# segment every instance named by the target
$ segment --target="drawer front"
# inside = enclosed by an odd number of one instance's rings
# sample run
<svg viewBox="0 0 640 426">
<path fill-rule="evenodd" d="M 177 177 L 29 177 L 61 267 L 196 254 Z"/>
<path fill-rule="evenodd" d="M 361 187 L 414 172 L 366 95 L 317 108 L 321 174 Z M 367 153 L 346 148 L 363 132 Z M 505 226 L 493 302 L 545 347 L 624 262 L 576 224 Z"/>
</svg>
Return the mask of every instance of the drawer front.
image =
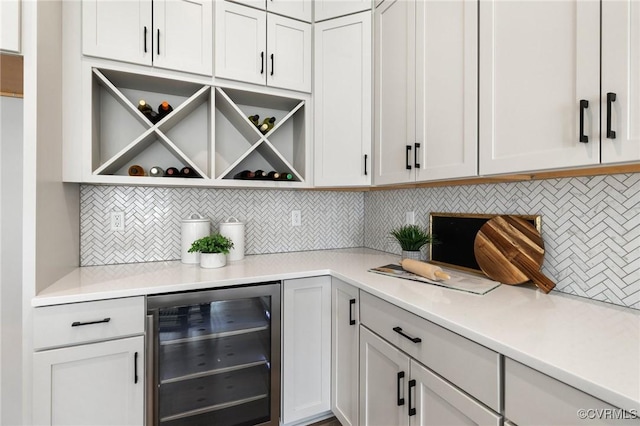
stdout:
<svg viewBox="0 0 640 426">
<path fill-rule="evenodd" d="M 505 357 L 505 416 L 519 426 L 534 425 L 571 425 L 575 424 L 586 425 L 640 425 L 640 419 L 634 419 L 630 412 L 626 414 L 605 402 L 531 368 Z"/>
<path fill-rule="evenodd" d="M 442 376 L 496 411 L 500 412 L 500 355 L 470 340 L 456 334 L 383 300 L 361 291 L 361 323 L 429 368 Z M 413 342 L 410 338 L 419 338 L 421 342 Z"/>
<path fill-rule="evenodd" d="M 34 349 L 39 350 L 47 348 L 65 346 L 140 334 L 144 334 L 145 308 L 144 297 L 132 297 L 91 302 L 77 303 L 35 308 L 34 313 Z"/>
</svg>

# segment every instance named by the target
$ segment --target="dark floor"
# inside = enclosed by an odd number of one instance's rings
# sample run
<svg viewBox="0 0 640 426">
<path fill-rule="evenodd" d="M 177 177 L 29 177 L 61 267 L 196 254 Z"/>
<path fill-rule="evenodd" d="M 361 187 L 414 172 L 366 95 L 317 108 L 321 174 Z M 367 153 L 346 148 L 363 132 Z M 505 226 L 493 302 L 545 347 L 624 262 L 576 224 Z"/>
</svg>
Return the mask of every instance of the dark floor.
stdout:
<svg viewBox="0 0 640 426">
<path fill-rule="evenodd" d="M 337 417 L 333 417 L 326 419 L 316 423 L 314 423 L 308 426 L 341 426 L 341 423 L 335 418 Z"/>
</svg>

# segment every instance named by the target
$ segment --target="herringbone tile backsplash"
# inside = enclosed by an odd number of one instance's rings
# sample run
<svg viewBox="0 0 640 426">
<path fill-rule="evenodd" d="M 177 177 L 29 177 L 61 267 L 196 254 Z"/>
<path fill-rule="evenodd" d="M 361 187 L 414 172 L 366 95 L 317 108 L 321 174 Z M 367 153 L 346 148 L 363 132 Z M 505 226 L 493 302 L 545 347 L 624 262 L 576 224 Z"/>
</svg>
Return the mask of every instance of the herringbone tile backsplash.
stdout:
<svg viewBox="0 0 640 426">
<path fill-rule="evenodd" d="M 82 185 L 81 190 L 81 266 L 180 259 L 181 231 L 181 219 L 189 217 L 194 212 L 212 220 L 212 230 L 217 230 L 217 224 L 233 216 L 245 223 L 245 254 L 255 254 L 355 247 L 363 247 L 364 213 L 363 192 L 351 192 L 217 189 L 132 187 L 94 186 Z M 110 232 L 110 211 L 125 211 L 125 232 Z M 301 210 L 302 226 L 291 227 L 291 210 Z"/>
<path fill-rule="evenodd" d="M 640 174 L 616 175 L 509 183 L 383 191 L 352 192 L 121 187 L 83 185 L 81 189 L 81 266 L 180 259 L 180 220 L 194 212 L 210 218 L 214 226 L 232 215 L 246 223 L 245 253 L 254 254 L 363 246 L 393 253 L 400 253 L 399 247 L 387 237 L 390 229 L 405 222 L 405 211 L 416 211 L 416 222 L 427 225 L 429 212 L 517 214 L 537 214 L 542 216 L 542 231 L 546 252 L 543 272 L 555 281 L 557 291 L 640 309 Z M 125 211 L 126 232 L 109 232 L 109 215 L 110 211 Z M 290 213 L 294 208 L 302 211 L 302 227 L 290 227 Z"/>
<path fill-rule="evenodd" d="M 404 223 L 406 211 L 416 211 L 416 222 L 427 226 L 430 212 L 509 214 L 534 214 L 542 216 L 542 233 L 546 251 L 542 271 L 556 282 L 555 290 L 585 297 L 640 309 L 640 174 L 615 175 L 495 184 L 489 184 L 387 191 L 373 191 L 365 194 L 365 246 L 383 251 L 400 253 L 400 247 L 388 237 L 389 230 Z"/>
</svg>

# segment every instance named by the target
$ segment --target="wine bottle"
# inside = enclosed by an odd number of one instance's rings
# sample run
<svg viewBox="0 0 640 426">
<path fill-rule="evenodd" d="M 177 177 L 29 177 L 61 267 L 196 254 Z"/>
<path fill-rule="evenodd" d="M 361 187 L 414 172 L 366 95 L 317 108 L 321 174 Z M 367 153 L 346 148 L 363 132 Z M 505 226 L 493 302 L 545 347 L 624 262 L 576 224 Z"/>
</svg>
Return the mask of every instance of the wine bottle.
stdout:
<svg viewBox="0 0 640 426">
<path fill-rule="evenodd" d="M 138 108 L 145 117 L 154 124 L 157 123 L 158 119 L 158 115 L 152 108 L 145 100 L 141 99 L 138 104 Z"/>
<path fill-rule="evenodd" d="M 259 120 L 259 116 L 260 115 L 256 114 L 248 117 L 251 123 L 257 127 L 259 128 L 260 126 Z"/>
<path fill-rule="evenodd" d="M 235 175 L 234 178 L 235 179 L 251 179 L 255 177 L 255 173 L 249 170 L 243 170 Z"/>
<path fill-rule="evenodd" d="M 265 171 L 261 170 L 256 170 L 255 173 L 255 178 L 258 179 L 263 179 L 267 177 L 267 173 Z"/>
<path fill-rule="evenodd" d="M 290 173 L 281 173 L 280 176 L 280 180 L 289 180 L 287 181 L 293 180 L 293 175 Z"/>
<path fill-rule="evenodd" d="M 164 171 L 161 167 L 157 166 L 152 166 L 149 171 L 149 175 L 153 177 L 160 177 L 164 176 Z"/>
<path fill-rule="evenodd" d="M 276 180 L 280 178 L 280 173 L 279 173 L 275 171 L 270 171 L 267 176 L 270 179 Z"/>
<path fill-rule="evenodd" d="M 144 168 L 138 165 L 133 165 L 129 167 L 128 172 L 129 176 L 144 176 L 145 174 Z"/>
<path fill-rule="evenodd" d="M 181 177 L 185 177 L 192 178 L 199 177 L 197 173 L 190 167 L 186 166 L 188 167 L 183 167 L 180 171 L 180 175 Z"/>
<path fill-rule="evenodd" d="M 166 101 L 164 101 L 159 105 L 158 110 L 158 115 L 157 121 L 161 120 L 173 110 L 172 106 Z"/>
<path fill-rule="evenodd" d="M 177 168 L 173 167 L 170 167 L 165 170 L 165 176 L 168 177 L 178 177 L 180 176 L 180 172 Z"/>
<path fill-rule="evenodd" d="M 264 134 L 268 133 L 274 126 L 275 121 L 275 117 L 266 117 L 263 121 L 259 128 L 260 131 Z"/>
</svg>

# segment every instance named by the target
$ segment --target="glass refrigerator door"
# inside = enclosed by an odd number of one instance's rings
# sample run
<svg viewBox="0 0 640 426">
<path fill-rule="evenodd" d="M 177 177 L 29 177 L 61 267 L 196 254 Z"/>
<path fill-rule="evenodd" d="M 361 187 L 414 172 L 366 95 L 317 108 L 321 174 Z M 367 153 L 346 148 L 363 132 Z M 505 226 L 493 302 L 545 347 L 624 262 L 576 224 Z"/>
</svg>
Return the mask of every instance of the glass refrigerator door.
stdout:
<svg viewBox="0 0 640 426">
<path fill-rule="evenodd" d="M 218 301 L 158 309 L 158 414 L 159 424 L 164 426 L 193 425 L 253 425 L 271 421 L 270 397 L 271 381 L 271 296 L 261 296 Z"/>
</svg>

